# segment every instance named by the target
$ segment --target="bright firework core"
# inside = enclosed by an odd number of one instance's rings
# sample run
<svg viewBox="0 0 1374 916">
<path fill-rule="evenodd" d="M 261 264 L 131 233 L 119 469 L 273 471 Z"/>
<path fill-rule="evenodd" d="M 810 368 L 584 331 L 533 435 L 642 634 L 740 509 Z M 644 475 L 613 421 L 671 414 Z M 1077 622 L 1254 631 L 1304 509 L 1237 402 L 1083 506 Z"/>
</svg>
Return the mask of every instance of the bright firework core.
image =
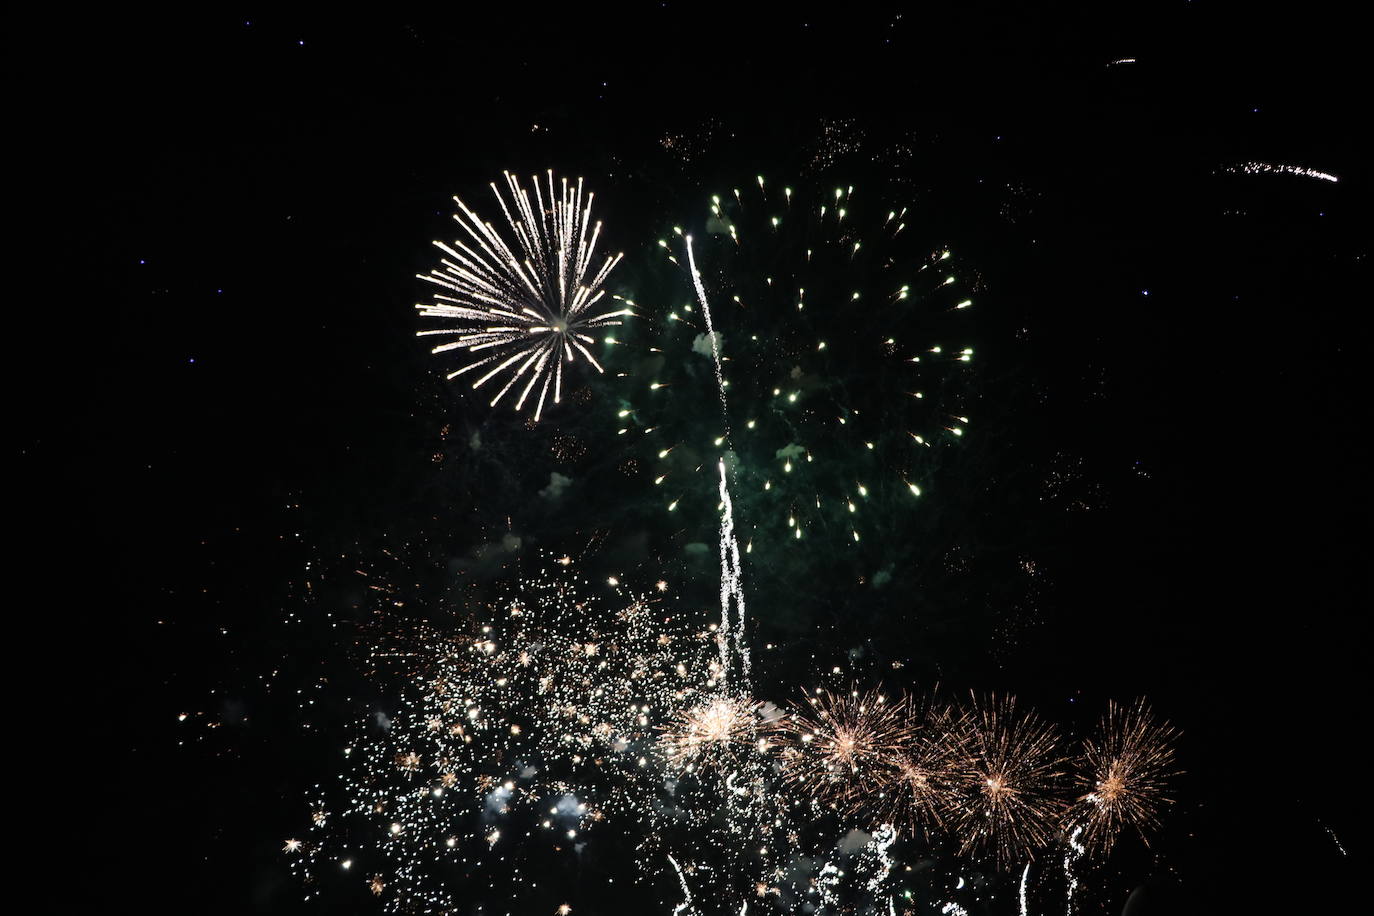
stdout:
<svg viewBox="0 0 1374 916">
<path fill-rule="evenodd" d="M 690 768 L 700 765 L 719 764 L 733 756 L 737 749 L 754 743 L 760 720 L 761 704 L 744 698 L 716 696 L 693 708 L 681 711 L 663 728 L 662 739 L 671 762 Z"/>
<path fill-rule="evenodd" d="M 534 199 L 512 174 L 504 174 L 511 200 L 509 205 L 494 183 L 490 185 L 516 243 L 512 244 L 455 196 L 460 212 L 454 217 L 467 236 L 450 244 L 434 242 L 445 255 L 440 268 L 416 277 L 440 287 L 432 303 L 416 304 L 422 317 L 447 319 L 452 327 L 418 331 L 419 336 L 446 335 L 457 339 L 434 347 L 434 353 L 463 349 L 476 358 L 447 376 L 451 379 L 483 367 L 487 370 L 472 383 L 473 390 L 505 372 L 508 376 L 489 404 L 494 407 L 507 393 L 518 388 L 514 408 L 520 411 L 538 388 L 532 419 L 539 420 L 552 386 L 553 404 L 561 401 L 564 362 L 573 363 L 579 355 L 599 372 L 605 371 L 587 347 L 596 343 L 588 331 L 621 324 L 618 319 L 633 314 L 626 308 L 593 314 L 592 307 L 605 295 L 604 282 L 622 255 L 608 256 L 594 273 L 590 270 L 601 226 L 591 222 L 592 193 L 584 197 L 581 179 L 573 187 L 563 178 L 557 190 L 550 170 L 545 187 L 533 180 Z"/>
</svg>

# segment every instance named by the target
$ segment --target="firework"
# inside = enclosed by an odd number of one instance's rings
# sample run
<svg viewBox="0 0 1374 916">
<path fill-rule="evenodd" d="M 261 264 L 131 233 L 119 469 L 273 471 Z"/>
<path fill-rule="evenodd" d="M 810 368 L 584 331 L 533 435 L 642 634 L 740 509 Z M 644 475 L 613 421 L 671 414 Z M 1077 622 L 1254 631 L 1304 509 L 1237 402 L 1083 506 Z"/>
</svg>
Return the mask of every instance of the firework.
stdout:
<svg viewBox="0 0 1374 916">
<path fill-rule="evenodd" d="M 658 301 L 634 333 L 646 352 L 626 373 L 618 419 L 621 432 L 642 438 L 656 462 L 654 481 L 663 489 L 662 504 L 676 510 L 688 494 L 696 505 L 713 506 L 714 460 L 725 453 L 738 512 L 749 521 L 738 534 L 747 553 L 758 538 L 790 545 L 814 536 L 827 545 L 883 539 L 893 520 L 873 511 L 881 503 L 903 513 L 915 506 L 944 446 L 960 441 L 970 423 L 961 405 L 973 352 L 964 339 L 977 281 L 939 241 L 919 236 L 907 208 L 864 197 L 848 186 L 828 190 L 776 187 L 760 178 L 732 191 L 712 196 L 703 220 L 666 232 L 658 245 L 669 266 L 669 285 L 644 292 Z M 729 393 L 724 416 L 703 416 L 702 411 Z"/>
<path fill-rule="evenodd" d="M 568 564 L 555 562 L 546 570 L 521 580 L 511 592 L 429 647 L 431 658 L 414 670 L 399 710 L 386 721 L 367 721 L 346 751 L 341 791 L 313 799 L 313 830 L 292 863 L 310 875 L 344 856 L 382 881 L 378 893 L 391 911 L 452 906 L 458 888 L 490 862 L 522 858 L 533 846 L 519 837 L 544 837 L 553 847 L 583 837 L 609 817 L 642 818 L 652 792 L 643 785 L 650 772 L 658 730 L 678 709 L 697 707 L 719 688 L 713 633 L 688 627 L 684 618 L 665 609 L 664 602 L 618 592 L 608 603 Z"/>
<path fill-rule="evenodd" d="M 440 268 L 416 277 L 441 287 L 431 303 L 416 304 L 422 317 L 445 320 L 449 327 L 419 331 L 420 336 L 439 335 L 455 338 L 435 347 L 433 352 L 466 351 L 470 361 L 448 375 L 449 379 L 483 370 L 471 383 L 474 390 L 501 376 L 505 379 L 489 403 L 493 407 L 510 392 L 517 392 L 514 407 L 519 412 L 534 393 L 533 419 L 538 422 L 552 386 L 553 404 L 561 400 L 564 362 L 573 363 L 579 355 L 599 372 L 604 371 L 588 347 L 596 342 L 590 331 L 621 324 L 619 319 L 631 314 L 630 309 L 597 307 L 605 294 L 604 283 L 621 256 L 607 256 L 598 269 L 592 267 L 601 224 L 591 222 L 592 193 L 584 196 L 581 178 L 573 187 L 563 178 L 556 190 L 552 171 L 547 172 L 546 190 L 533 178 L 534 198 L 510 172 L 504 175 L 511 200 L 509 205 L 494 182 L 490 185 L 515 240 L 514 244 L 455 197 L 460 212 L 454 216 L 466 235 L 450 244 L 434 243 L 444 254 Z"/>
<path fill-rule="evenodd" d="M 908 698 L 905 702 L 908 720 L 907 739 L 898 750 L 884 758 L 879 777 L 880 784 L 875 792 L 863 794 L 852 800 L 851 812 L 867 811 L 874 822 L 904 825 L 909 830 L 940 827 L 957 802 L 960 772 L 970 736 L 969 719 L 965 712 L 926 699 Z"/>
<path fill-rule="evenodd" d="M 784 784 L 827 807 L 849 807 L 876 789 L 890 761 L 900 756 L 914 738 L 904 701 L 893 701 L 879 691 L 832 692 L 820 687 L 805 697 L 806 701 L 776 723 L 776 742 L 780 749 Z"/>
<path fill-rule="evenodd" d="M 1090 853 L 1108 854 L 1123 827 L 1132 826 L 1148 845 L 1147 829 L 1157 826 L 1161 809 L 1172 801 L 1165 795 L 1168 779 L 1176 773 L 1173 744 L 1179 733 L 1167 724 L 1156 723 L 1145 700 L 1139 700 L 1127 708 L 1111 702 L 1096 734 L 1083 742 L 1081 758 L 1075 761 L 1073 780 L 1081 793 L 1066 819 L 1071 826 L 1082 828 L 1082 844 Z"/>
<path fill-rule="evenodd" d="M 965 852 L 992 851 L 1000 866 L 1032 858 L 1037 848 L 1048 844 L 1058 829 L 1063 803 L 1057 794 L 1062 776 L 1058 731 L 1034 712 L 1018 710 L 1014 697 L 993 697 L 985 702 L 975 701 L 970 717 L 970 729 L 964 776 L 961 782 L 959 803 L 950 820 Z"/>
<path fill-rule="evenodd" d="M 674 765 L 692 769 L 699 766 L 719 766 L 732 761 L 740 748 L 756 744 L 761 719 L 762 703 L 745 698 L 720 695 L 710 698 L 689 709 L 679 710 L 662 730 L 661 742 L 669 759 Z"/>
</svg>

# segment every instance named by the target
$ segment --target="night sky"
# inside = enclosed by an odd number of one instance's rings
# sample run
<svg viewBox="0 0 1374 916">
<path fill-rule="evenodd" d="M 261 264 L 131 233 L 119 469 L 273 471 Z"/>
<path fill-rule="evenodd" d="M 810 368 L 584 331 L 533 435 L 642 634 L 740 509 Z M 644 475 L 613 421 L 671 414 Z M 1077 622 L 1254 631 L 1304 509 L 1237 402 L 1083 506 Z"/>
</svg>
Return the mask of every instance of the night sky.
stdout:
<svg viewBox="0 0 1374 916">
<path fill-rule="evenodd" d="M 502 169 L 586 177 L 611 247 L 627 255 L 611 286 L 644 302 L 656 294 L 651 248 L 668 226 L 701 213 L 709 194 L 755 180 L 896 189 L 918 201 L 920 231 L 951 245 L 976 272 L 980 305 L 966 329 L 979 357 L 961 401 L 969 434 L 933 468 L 919 516 L 883 507 L 892 538 L 888 584 L 872 588 L 864 555 L 807 547 L 746 566 L 753 645 L 778 645 L 760 661 L 759 691 L 780 702 L 835 663 L 887 685 L 1012 692 L 1067 728 L 1088 727 L 1108 700 L 1144 696 L 1182 732 L 1176 801 L 1148 850 L 1134 839 L 1088 877 L 1081 912 L 1120 913 L 1133 888 L 1152 886 L 1134 913 L 1326 911 L 1357 891 L 1355 861 L 1366 855 L 1355 747 L 1366 714 L 1356 667 L 1368 598 L 1366 476 L 1370 150 L 1357 139 L 1368 113 L 1353 24 L 1315 4 L 1270 17 L 1251 5 L 1171 2 L 1110 7 L 842 7 L 813 16 L 787 4 L 752 17 L 738 4 L 647 3 L 615 16 L 586 7 L 460 9 L 442 15 L 294 16 L 247 8 L 185 18 L 129 15 L 19 23 L 12 32 L 21 141 L 33 163 L 13 180 L 43 206 L 14 274 L 45 274 L 11 303 L 20 531 L 15 662 L 20 678 L 22 792 L 42 798 L 38 840 L 51 912 L 72 912 L 83 897 L 135 912 L 378 912 L 362 886 L 305 905 L 280 847 L 308 823 L 307 789 L 330 778 L 353 719 L 396 707 L 397 677 L 368 669 L 365 645 L 446 620 L 454 594 L 485 591 L 544 552 L 576 554 L 590 577 L 670 578 L 686 603 L 710 610 L 717 568 L 684 548 L 716 537 L 689 515 L 670 517 L 613 432 L 614 380 L 589 378 L 536 428 L 451 384 L 416 332 L 435 238 L 452 237 L 452 195 L 483 206 Z M 576 913 L 669 911 L 657 897 L 600 897 L 571 888 Z M 357 570 L 403 594 L 406 607 L 380 619 Z M 633 870 L 624 851 L 597 854 L 595 875 Z M 1237 170 L 1246 162 L 1309 169 L 1338 178 Z M 539 494 L 557 472 L 571 482 L 553 499 Z M 1007 891 L 986 912 L 1015 912 Z"/>
</svg>

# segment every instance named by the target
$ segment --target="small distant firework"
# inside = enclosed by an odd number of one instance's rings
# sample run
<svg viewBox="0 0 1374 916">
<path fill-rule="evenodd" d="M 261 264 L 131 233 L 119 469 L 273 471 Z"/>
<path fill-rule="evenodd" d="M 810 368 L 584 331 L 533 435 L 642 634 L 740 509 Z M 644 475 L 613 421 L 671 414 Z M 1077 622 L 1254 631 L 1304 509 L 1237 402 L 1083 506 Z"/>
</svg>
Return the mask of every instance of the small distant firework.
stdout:
<svg viewBox="0 0 1374 916">
<path fill-rule="evenodd" d="M 805 703 L 777 722 L 774 742 L 780 747 L 783 783 L 821 805 L 834 808 L 849 807 L 877 789 L 885 770 L 912 745 L 914 733 L 902 700 L 893 701 L 880 691 L 833 692 L 819 687 L 808 695 Z"/>
<path fill-rule="evenodd" d="M 1167 724 L 1158 724 L 1144 700 L 1138 700 L 1128 708 L 1111 702 L 1096 734 L 1083 742 L 1081 759 L 1075 762 L 1073 777 L 1075 786 L 1082 792 L 1066 818 L 1070 827 L 1082 827 L 1082 844 L 1092 853 L 1104 855 L 1109 853 L 1123 827 L 1131 825 L 1148 845 L 1147 828 L 1157 827 L 1160 810 L 1172 802 L 1165 794 L 1169 778 L 1176 774 L 1173 744 L 1179 733 Z"/>
<path fill-rule="evenodd" d="M 545 192 L 538 178 L 533 179 L 534 198 L 510 172 L 504 175 L 511 199 L 509 206 L 494 182 L 490 185 L 516 241 L 513 245 L 455 196 L 460 213 L 454 217 L 467 235 L 449 244 L 434 242 L 445 255 L 440 268 L 416 277 L 441 287 L 430 304 L 416 304 L 422 317 L 443 319 L 452 326 L 419 331 L 420 336 L 439 335 L 456 337 L 435 347 L 433 353 L 464 349 L 473 359 L 448 375 L 449 379 L 482 369 L 471 385 L 474 390 L 506 372 L 507 377 L 489 404 L 493 407 L 509 392 L 518 390 L 514 407 L 519 412 L 534 393 L 533 421 L 538 422 L 552 385 L 553 404 L 561 400 L 564 362 L 572 363 L 579 355 L 600 372 L 604 371 L 588 347 L 597 343 L 589 331 L 621 324 L 619 319 L 632 313 L 627 307 L 601 311 L 596 307 L 605 294 L 604 283 L 622 255 L 609 256 L 594 270 L 592 265 L 601 224 L 591 222 L 592 193 L 584 198 L 581 178 L 571 187 L 565 177 L 556 190 L 552 170 L 548 172 Z"/>
<path fill-rule="evenodd" d="M 733 759 L 739 749 L 756 744 L 761 718 L 762 704 L 746 698 L 718 695 L 707 699 L 692 708 L 677 711 L 663 728 L 660 740 L 670 763 L 690 769 L 702 766 L 720 765 Z"/>
<path fill-rule="evenodd" d="M 971 715 L 965 774 L 951 825 L 965 852 L 992 851 L 1000 867 L 1033 858 L 1038 848 L 1048 845 L 1058 829 L 1064 805 L 1058 795 L 1063 774 L 1057 729 L 1033 712 L 1018 710 L 1013 696 L 993 697 L 985 702 L 975 702 Z"/>
</svg>

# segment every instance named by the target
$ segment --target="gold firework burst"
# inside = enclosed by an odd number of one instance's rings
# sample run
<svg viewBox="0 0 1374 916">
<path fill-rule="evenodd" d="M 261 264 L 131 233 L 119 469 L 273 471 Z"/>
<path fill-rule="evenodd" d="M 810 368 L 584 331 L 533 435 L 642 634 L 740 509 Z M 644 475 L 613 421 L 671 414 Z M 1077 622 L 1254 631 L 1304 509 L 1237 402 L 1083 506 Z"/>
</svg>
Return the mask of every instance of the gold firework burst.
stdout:
<svg viewBox="0 0 1374 916">
<path fill-rule="evenodd" d="M 857 802 L 875 791 L 886 770 L 911 744 L 913 732 L 904 700 L 893 700 L 878 690 L 838 693 L 819 688 L 806 696 L 806 701 L 776 723 L 775 743 L 781 747 L 782 779 L 787 785 L 810 795 L 816 802 L 835 808 L 852 809 Z"/>
<path fill-rule="evenodd" d="M 960 778 L 970 736 L 968 713 L 923 698 L 909 698 L 904 701 L 908 721 L 909 737 L 900 749 L 885 758 L 878 772 L 876 792 L 862 794 L 852 800 L 851 812 L 868 811 L 875 822 L 903 825 L 909 830 L 942 826 L 949 812 L 957 803 Z"/>
<path fill-rule="evenodd" d="M 731 758 L 743 747 L 754 744 L 758 739 L 762 704 L 749 698 L 717 695 L 691 708 L 679 711 L 661 728 L 661 739 L 671 763 L 690 769 L 699 766 L 717 765 Z"/>
<path fill-rule="evenodd" d="M 1142 698 L 1127 708 L 1111 701 L 1096 734 L 1082 743 L 1082 757 L 1074 761 L 1073 776 L 1077 799 L 1067 818 L 1070 829 L 1082 827 L 1081 842 L 1093 854 L 1107 855 L 1124 826 L 1132 826 L 1148 845 L 1147 829 L 1158 826 L 1160 810 L 1173 801 L 1166 795 L 1168 779 L 1177 774 L 1173 745 L 1178 735 L 1177 729 L 1155 720 L 1146 702 Z"/>
<path fill-rule="evenodd" d="M 1000 866 L 1031 859 L 1038 848 L 1048 844 L 1057 831 L 1064 804 L 1057 793 L 1063 774 L 1058 731 L 1034 712 L 1017 710 L 1014 696 L 992 697 L 985 702 L 976 700 L 970 713 L 970 729 L 958 804 L 950 820 L 964 852 L 991 852 Z"/>
</svg>

